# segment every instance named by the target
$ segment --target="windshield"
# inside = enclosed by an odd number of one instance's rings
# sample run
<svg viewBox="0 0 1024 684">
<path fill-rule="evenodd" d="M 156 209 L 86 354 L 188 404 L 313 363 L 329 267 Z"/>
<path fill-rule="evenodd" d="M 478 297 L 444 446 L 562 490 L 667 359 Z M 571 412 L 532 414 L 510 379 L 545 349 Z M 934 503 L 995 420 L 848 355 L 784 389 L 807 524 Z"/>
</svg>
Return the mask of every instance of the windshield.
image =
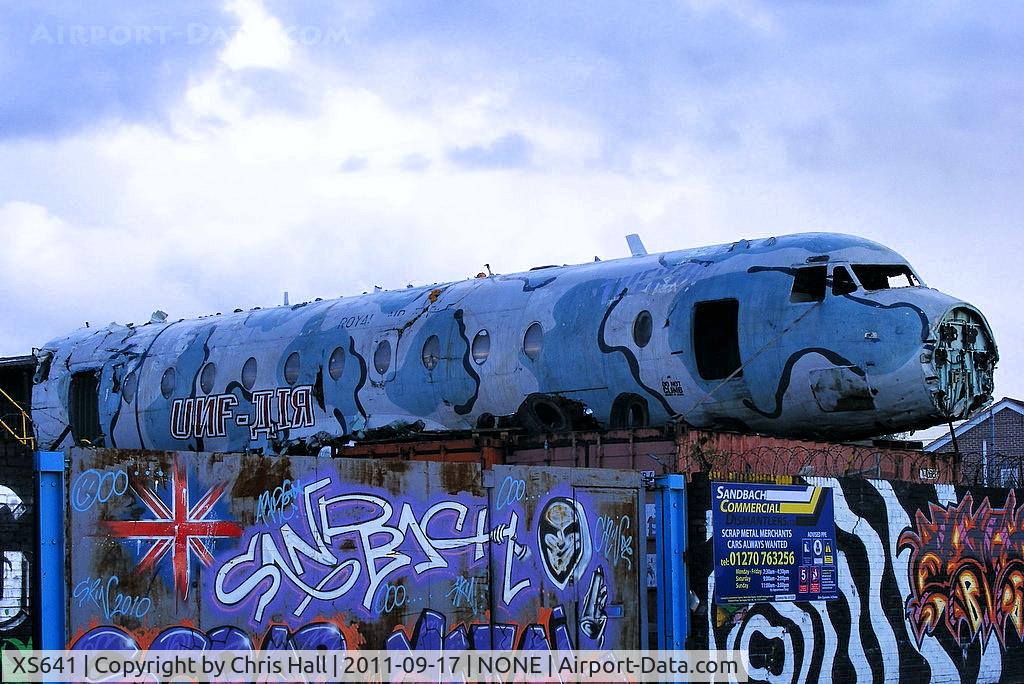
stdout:
<svg viewBox="0 0 1024 684">
<path fill-rule="evenodd" d="M 890 265 L 852 265 L 853 271 L 865 290 L 880 290 L 907 287 L 919 287 L 920 283 L 909 267 L 902 264 L 894 264 Z"/>
</svg>

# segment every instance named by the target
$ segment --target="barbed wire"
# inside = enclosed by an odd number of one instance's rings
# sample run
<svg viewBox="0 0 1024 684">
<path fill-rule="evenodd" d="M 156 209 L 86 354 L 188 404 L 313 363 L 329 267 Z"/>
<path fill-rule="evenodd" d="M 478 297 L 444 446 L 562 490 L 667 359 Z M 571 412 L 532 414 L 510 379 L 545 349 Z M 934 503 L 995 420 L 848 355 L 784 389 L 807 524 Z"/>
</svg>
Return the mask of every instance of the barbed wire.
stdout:
<svg viewBox="0 0 1024 684">
<path fill-rule="evenodd" d="M 1024 483 L 1024 454 L 1010 454 L 999 452 L 987 453 L 973 452 L 962 452 L 960 456 L 961 469 L 961 476 L 964 483 L 977 486 L 1008 487 L 1021 487 Z"/>
<path fill-rule="evenodd" d="M 695 441 L 680 443 L 679 464 L 681 470 L 758 475 L 804 477 L 857 477 L 927 482 L 955 483 L 960 479 L 956 459 L 952 454 L 936 453 L 905 449 L 887 449 L 844 444 L 768 444 L 736 450 L 720 447 L 713 439 L 699 438 Z"/>
</svg>

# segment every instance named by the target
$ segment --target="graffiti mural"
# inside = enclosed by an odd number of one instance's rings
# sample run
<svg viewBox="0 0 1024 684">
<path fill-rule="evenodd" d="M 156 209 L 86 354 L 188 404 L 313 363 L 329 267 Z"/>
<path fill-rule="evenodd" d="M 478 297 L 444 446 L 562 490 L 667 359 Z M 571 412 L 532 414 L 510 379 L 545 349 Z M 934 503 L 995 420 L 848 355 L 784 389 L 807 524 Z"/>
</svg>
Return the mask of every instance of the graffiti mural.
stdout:
<svg viewBox="0 0 1024 684">
<path fill-rule="evenodd" d="M 930 503 L 928 512 L 918 511 L 913 529 L 906 530 L 899 538 L 899 548 L 912 551 L 907 569 L 913 596 L 908 603 L 908 615 L 919 644 L 942 627 L 965 649 L 977 639 L 984 651 L 993 634 L 999 642 L 993 648 L 1024 640 L 1024 505 L 1017 509 L 1015 492 L 1010 490 L 1002 507 L 993 507 L 987 497 L 976 507 L 971 494 L 966 494 L 959 503 L 940 506 Z"/>
<path fill-rule="evenodd" d="M 32 578 L 34 558 L 34 542 L 37 531 L 35 519 L 32 462 L 22 453 L 4 444 L 0 453 L 0 650 L 31 648 L 35 626 L 35 609 Z"/>
<path fill-rule="evenodd" d="M 839 600 L 718 606 L 707 601 L 714 593 L 708 511 L 710 500 L 706 480 L 690 488 L 690 520 L 699 520 L 705 534 L 693 536 L 691 588 L 699 598 L 691 646 L 696 647 L 749 649 L 751 680 L 772 682 L 863 681 L 909 682 L 926 681 L 1024 681 L 1024 642 L 1021 629 L 1024 612 L 1024 509 L 1020 491 L 853 479 L 807 478 L 806 483 L 833 488 L 838 549 Z"/>
<path fill-rule="evenodd" d="M 585 512 L 579 503 L 565 497 L 554 497 L 545 504 L 540 515 L 541 520 L 538 530 L 538 541 L 546 573 L 551 582 L 560 589 L 564 589 L 570 578 L 580 580 L 580 571 L 589 564 L 592 546 Z"/>
<path fill-rule="evenodd" d="M 492 648 L 641 647 L 640 566 L 622 562 L 642 553 L 633 536 L 609 535 L 607 521 L 615 521 L 615 530 L 637 527 L 640 476 L 622 471 L 598 471 L 582 477 L 577 470 L 541 467 L 498 467 L 485 473 L 477 464 L 276 457 L 178 452 L 121 452 L 110 450 L 73 450 L 68 492 L 71 530 L 70 645 L 76 648 L 441 648 Z M 594 552 L 610 545 L 615 553 Z"/>
</svg>

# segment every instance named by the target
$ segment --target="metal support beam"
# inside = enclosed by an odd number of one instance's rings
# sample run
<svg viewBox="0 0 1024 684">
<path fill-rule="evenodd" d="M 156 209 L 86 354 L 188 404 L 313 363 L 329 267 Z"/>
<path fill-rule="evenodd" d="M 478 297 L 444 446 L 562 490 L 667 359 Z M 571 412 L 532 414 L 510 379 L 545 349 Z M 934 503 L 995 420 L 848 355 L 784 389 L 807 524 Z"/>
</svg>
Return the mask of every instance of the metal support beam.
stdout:
<svg viewBox="0 0 1024 684">
<path fill-rule="evenodd" d="M 38 485 L 37 502 L 39 525 L 37 556 L 40 574 L 39 621 L 40 644 L 37 648 L 43 650 L 61 650 L 66 648 L 66 615 L 67 607 L 65 581 L 64 508 L 65 458 L 64 452 L 37 451 L 35 455 L 35 465 Z"/>
<path fill-rule="evenodd" d="M 682 474 L 670 474 L 655 478 L 656 496 L 656 553 L 658 649 L 663 650 L 682 650 L 689 635 L 689 595 L 684 555 L 687 543 L 686 480 Z"/>
</svg>

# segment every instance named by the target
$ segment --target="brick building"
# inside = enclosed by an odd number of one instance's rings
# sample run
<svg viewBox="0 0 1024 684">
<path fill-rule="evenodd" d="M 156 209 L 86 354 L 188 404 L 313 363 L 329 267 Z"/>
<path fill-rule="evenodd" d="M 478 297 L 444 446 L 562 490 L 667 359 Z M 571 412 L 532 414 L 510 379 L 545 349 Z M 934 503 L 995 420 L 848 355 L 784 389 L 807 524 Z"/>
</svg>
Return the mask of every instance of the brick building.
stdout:
<svg viewBox="0 0 1024 684">
<path fill-rule="evenodd" d="M 1021 487 L 1024 481 L 1024 401 L 1004 397 L 979 414 L 955 428 L 956 445 L 960 452 L 963 478 L 966 482 L 985 485 L 1009 487 Z M 948 433 L 925 446 L 925 451 L 936 453 L 950 453 L 954 451 L 954 439 Z"/>
</svg>

